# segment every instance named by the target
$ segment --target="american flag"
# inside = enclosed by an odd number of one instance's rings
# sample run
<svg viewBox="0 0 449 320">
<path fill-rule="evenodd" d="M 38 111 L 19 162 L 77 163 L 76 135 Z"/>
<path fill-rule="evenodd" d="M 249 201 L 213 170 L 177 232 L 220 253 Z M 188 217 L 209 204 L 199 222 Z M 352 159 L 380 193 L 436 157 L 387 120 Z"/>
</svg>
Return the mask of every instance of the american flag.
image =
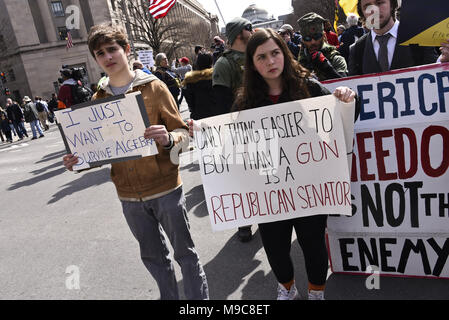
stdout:
<svg viewBox="0 0 449 320">
<path fill-rule="evenodd" d="M 70 31 L 67 31 L 67 47 L 66 45 L 67 50 L 72 47 L 73 47 L 72 37 Z"/>
<path fill-rule="evenodd" d="M 166 16 L 169 11 L 174 5 L 176 1 L 177 0 L 149 0 L 150 2 L 150 8 L 149 6 L 150 13 L 153 17 L 155 19 L 161 18 Z"/>
</svg>

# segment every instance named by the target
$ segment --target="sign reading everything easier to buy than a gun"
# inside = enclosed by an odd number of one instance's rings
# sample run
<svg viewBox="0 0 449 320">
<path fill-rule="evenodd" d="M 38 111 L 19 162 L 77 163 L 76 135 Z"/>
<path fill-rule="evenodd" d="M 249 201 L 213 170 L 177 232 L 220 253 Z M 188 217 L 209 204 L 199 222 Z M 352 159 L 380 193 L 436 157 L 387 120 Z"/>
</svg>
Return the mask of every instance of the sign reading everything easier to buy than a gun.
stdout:
<svg viewBox="0 0 449 320">
<path fill-rule="evenodd" d="M 55 112 L 67 151 L 79 157 L 78 164 L 73 167 L 74 170 L 79 170 L 119 161 L 123 161 L 157 154 L 158 150 L 154 141 L 143 138 L 144 130 L 150 125 L 140 92 L 124 95 L 114 96 L 106 99 L 96 100 L 78 105 Z"/>
<path fill-rule="evenodd" d="M 380 274 L 411 276 L 421 276 L 449 278 L 449 69 L 449 64 L 434 64 L 425 66 L 324 82 L 329 91 L 339 86 L 348 86 L 357 92 L 361 101 L 361 113 L 355 125 L 353 163 L 351 174 L 351 184 L 353 217 L 329 217 L 328 222 L 328 236 L 331 265 L 334 272 L 355 273 L 371 273 L 369 266 L 376 267 Z"/>
<path fill-rule="evenodd" d="M 354 109 L 354 103 L 346 104 L 339 103 L 333 95 L 268 106 L 199 120 L 199 128 L 194 131 L 194 138 L 199 154 L 200 170 L 204 188 L 205 197 L 213 230 L 222 230 L 235 228 L 241 226 L 322 214 L 335 214 L 350 215 L 351 207 L 347 145 L 352 149 Z M 344 130 L 342 118 L 349 120 Z"/>
</svg>

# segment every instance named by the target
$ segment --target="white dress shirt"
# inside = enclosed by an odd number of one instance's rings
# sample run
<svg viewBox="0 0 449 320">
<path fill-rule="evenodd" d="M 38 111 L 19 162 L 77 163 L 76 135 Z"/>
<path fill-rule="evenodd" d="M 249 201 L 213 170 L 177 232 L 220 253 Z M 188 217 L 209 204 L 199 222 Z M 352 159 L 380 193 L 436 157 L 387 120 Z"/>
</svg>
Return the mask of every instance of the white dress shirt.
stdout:
<svg viewBox="0 0 449 320">
<path fill-rule="evenodd" d="M 397 40 L 399 24 L 399 21 L 396 20 L 394 24 L 390 30 L 384 33 L 385 34 L 390 33 L 391 37 L 389 39 L 387 44 L 388 52 L 388 56 L 389 66 L 391 66 Z M 377 59 L 378 59 L 378 55 L 380 47 L 379 41 L 375 39 L 378 34 L 373 31 L 375 30 L 371 30 L 371 34 L 374 51 Z"/>
</svg>

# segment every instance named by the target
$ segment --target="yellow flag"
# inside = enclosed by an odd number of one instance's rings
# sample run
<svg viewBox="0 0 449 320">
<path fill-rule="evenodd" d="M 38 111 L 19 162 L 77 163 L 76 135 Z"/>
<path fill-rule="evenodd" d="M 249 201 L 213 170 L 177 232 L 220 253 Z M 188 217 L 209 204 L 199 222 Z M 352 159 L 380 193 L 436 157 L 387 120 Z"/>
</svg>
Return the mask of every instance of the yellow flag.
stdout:
<svg viewBox="0 0 449 320">
<path fill-rule="evenodd" d="M 339 4 L 341 8 L 343 8 L 344 11 L 347 16 L 349 13 L 353 13 L 357 14 L 357 4 L 358 0 L 339 0 Z"/>
<path fill-rule="evenodd" d="M 444 20 L 427 29 L 405 42 L 401 43 L 401 45 L 405 45 L 416 44 L 423 46 L 430 46 L 439 47 L 443 41 L 449 39 L 449 18 Z"/>
</svg>

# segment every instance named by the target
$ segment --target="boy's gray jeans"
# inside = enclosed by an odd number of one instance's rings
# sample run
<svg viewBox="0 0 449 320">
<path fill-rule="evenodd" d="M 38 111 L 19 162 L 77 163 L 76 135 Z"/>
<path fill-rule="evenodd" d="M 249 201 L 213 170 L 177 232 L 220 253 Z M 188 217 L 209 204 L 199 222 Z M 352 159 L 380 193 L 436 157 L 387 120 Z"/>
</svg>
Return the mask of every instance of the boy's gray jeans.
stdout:
<svg viewBox="0 0 449 320">
<path fill-rule="evenodd" d="M 179 300 L 178 288 L 173 265 L 169 255 L 169 251 L 162 229 L 165 232 L 174 250 L 174 258 L 180 265 L 183 277 L 185 297 L 190 300 L 200 300 L 209 299 L 208 287 L 206 276 L 196 251 L 190 234 L 183 188 L 181 186 L 167 195 L 154 199 L 141 202 L 121 201 L 124 215 L 133 234 L 139 243 L 141 258 L 146 267 L 158 284 L 162 300 Z"/>
</svg>

